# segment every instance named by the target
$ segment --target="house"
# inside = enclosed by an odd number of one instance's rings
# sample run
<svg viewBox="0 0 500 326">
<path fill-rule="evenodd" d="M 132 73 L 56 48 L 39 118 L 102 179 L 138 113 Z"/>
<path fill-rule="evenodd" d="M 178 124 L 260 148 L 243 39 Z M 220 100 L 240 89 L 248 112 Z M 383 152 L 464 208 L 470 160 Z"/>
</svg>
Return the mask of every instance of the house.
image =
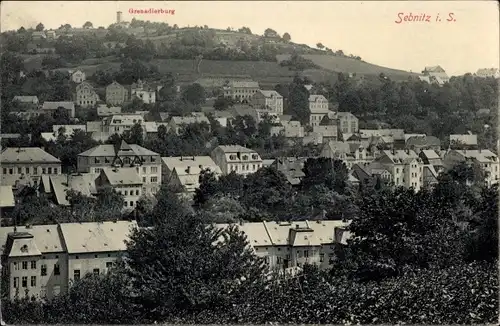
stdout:
<svg viewBox="0 0 500 326">
<path fill-rule="evenodd" d="M 337 112 L 336 116 L 338 120 L 339 127 L 342 133 L 345 134 L 351 134 L 358 133 L 359 131 L 359 119 L 351 113 L 349 112 Z"/>
<path fill-rule="evenodd" d="M 174 132 L 178 135 L 182 133 L 182 128 L 186 128 L 184 127 L 191 124 L 199 123 L 203 123 L 207 124 L 210 129 L 210 122 L 206 116 L 202 113 L 198 114 L 196 114 L 188 116 L 172 116 L 169 122 L 169 130 L 175 131 Z"/>
<path fill-rule="evenodd" d="M 114 80 L 111 84 L 106 87 L 106 103 L 112 105 L 121 105 L 126 102 L 128 101 L 129 95 L 127 88 L 121 85 L 115 81 Z"/>
<path fill-rule="evenodd" d="M 419 156 L 413 150 L 383 150 L 380 156 L 373 161 L 379 164 L 385 169 L 391 173 L 394 186 L 402 186 L 408 188 L 412 187 L 415 191 L 419 191 L 422 186 L 422 177 L 423 163 Z"/>
<path fill-rule="evenodd" d="M 46 39 L 47 37 L 46 33 L 43 31 L 34 31 L 32 34 L 32 40 L 35 41 L 39 41 L 43 39 Z"/>
<path fill-rule="evenodd" d="M 33 109 L 38 108 L 39 102 L 39 101 L 37 96 L 16 96 L 13 98 L 13 102 L 17 102 L 18 105 L 23 108 L 29 108 Z"/>
<path fill-rule="evenodd" d="M 225 97 L 230 98 L 237 101 L 244 102 L 249 102 L 254 94 L 261 89 L 258 82 L 252 81 L 231 81 L 228 85 L 223 87 L 224 95 Z"/>
<path fill-rule="evenodd" d="M 9 176 L 9 178 L 3 178 L 2 185 L 14 185 L 17 180 L 27 178 L 31 178 L 38 183 L 41 174 L 61 174 L 61 161 L 57 158 L 46 152 L 42 149 L 37 147 L 21 147 L 17 148 L 7 147 L 1 153 L 1 158 L 2 176 Z M 8 179 L 10 182 L 6 183 Z"/>
<path fill-rule="evenodd" d="M 330 141 L 324 145 L 319 156 L 332 159 L 342 160 L 346 166 L 349 169 L 356 164 L 361 164 L 370 163 L 374 159 L 367 150 L 361 143 L 352 143 L 337 141 Z"/>
<path fill-rule="evenodd" d="M 443 162 L 444 167 L 448 169 L 452 167 L 461 162 L 469 163 L 474 164 L 482 168 L 485 173 L 485 185 L 490 186 L 498 184 L 499 176 L 499 169 L 500 165 L 499 163 L 498 156 L 491 151 L 487 149 L 480 149 L 476 150 L 450 150 L 444 155 Z"/>
<path fill-rule="evenodd" d="M 243 117 L 245 116 L 249 116 L 253 118 L 257 123 L 261 121 L 261 113 L 254 108 L 249 105 L 245 104 L 236 104 L 231 107 L 229 111 L 231 116 L 228 120 L 228 123 L 232 123 L 230 122 L 235 118 L 239 116 Z"/>
<path fill-rule="evenodd" d="M 314 126 L 318 126 L 323 119 L 323 117 L 327 115 L 331 112 L 328 108 L 328 100 L 322 95 L 309 95 L 309 107 L 310 115 L 309 124 L 314 127 Z"/>
<path fill-rule="evenodd" d="M 47 101 L 43 103 L 42 108 L 42 112 L 44 112 L 52 115 L 58 108 L 62 108 L 66 110 L 68 113 L 69 117 L 74 118 L 75 116 L 75 104 L 72 102 L 67 101 L 57 102 L 56 102 Z"/>
<path fill-rule="evenodd" d="M 305 134 L 304 127 L 302 126 L 301 125 L 300 121 L 286 121 L 280 120 L 281 125 L 284 127 L 284 133 L 283 133 L 286 138 L 303 138 Z"/>
<path fill-rule="evenodd" d="M 452 134 L 449 136 L 450 146 L 451 148 L 458 147 L 474 147 L 478 145 L 477 135 L 470 132 L 467 134 Z"/>
<path fill-rule="evenodd" d="M 114 134 L 122 135 L 125 131 L 130 130 L 135 124 L 139 124 L 143 129 L 144 136 L 145 134 L 144 122 L 145 122 L 144 118 L 139 114 L 117 114 L 103 118 L 102 123 L 102 127 L 100 131 L 109 135 L 108 137 Z"/>
<path fill-rule="evenodd" d="M 234 116 L 228 111 L 215 111 L 211 113 L 213 118 L 214 119 L 218 122 L 219 122 L 222 127 L 227 127 L 228 123 L 229 120 L 234 119 Z"/>
<path fill-rule="evenodd" d="M 335 260 L 335 248 L 340 245 L 345 244 L 350 235 L 346 230 L 348 223 L 341 221 L 319 221 L 267 222 L 256 222 L 233 224 L 246 235 L 250 247 L 254 253 L 265 261 L 271 270 L 282 270 L 295 267 L 302 267 L 306 264 L 316 265 L 322 269 L 326 269 L 331 268 Z M 221 228 L 227 228 L 232 224 L 217 224 L 216 227 Z"/>
<path fill-rule="evenodd" d="M 303 170 L 305 162 L 308 158 L 284 157 L 276 158 L 270 166 L 283 173 L 287 179 L 287 180 L 292 186 L 296 186 L 300 185 L 300 183 L 305 174 Z"/>
<path fill-rule="evenodd" d="M 78 84 L 81 83 L 86 80 L 86 76 L 85 73 L 79 70 L 76 71 L 71 73 L 71 81 Z"/>
<path fill-rule="evenodd" d="M 86 108 L 95 106 L 99 100 L 99 98 L 92 85 L 85 81 L 76 86 L 76 90 L 75 103 L 80 106 Z"/>
<path fill-rule="evenodd" d="M 478 69 L 478 70 L 475 75 L 477 77 L 485 78 L 487 77 L 500 78 L 500 70 L 497 68 L 485 68 L 481 69 Z"/>
<path fill-rule="evenodd" d="M 406 143 L 405 140 L 405 134 L 403 129 L 359 129 L 359 135 L 361 139 L 365 144 L 368 148 L 368 143 L 380 143 L 387 144 L 387 146 L 393 147 L 399 149 L 404 149 Z"/>
<path fill-rule="evenodd" d="M 104 188 L 109 187 L 113 188 L 114 190 L 123 195 L 124 201 L 124 210 L 132 210 L 137 206 L 137 202 L 143 194 L 143 183 L 138 171 L 135 167 L 102 167 L 99 176 L 96 178 L 95 183 L 96 190 L 99 191 Z"/>
<path fill-rule="evenodd" d="M 277 92 L 273 90 L 272 91 L 268 90 L 259 90 L 251 97 L 250 101 L 251 105 L 256 108 L 269 108 L 270 112 L 278 115 L 283 115 L 283 97 Z"/>
<path fill-rule="evenodd" d="M 426 149 L 430 149 L 439 151 L 441 146 L 441 142 L 438 138 L 433 136 L 419 135 L 411 136 L 406 139 L 405 145 L 405 149 L 413 150 L 418 154 L 421 150 Z M 405 137 L 407 136 L 409 135 L 405 135 Z"/>
<path fill-rule="evenodd" d="M 439 66 L 434 66 L 424 67 L 426 68 L 422 71 L 422 75 L 432 77 L 436 79 L 439 85 L 443 85 L 445 83 L 449 82 L 449 78 L 445 71 L 442 67 L 438 65 Z"/>
<path fill-rule="evenodd" d="M 63 223 L 50 225 L 42 225 L 7 227 L 0 227 L 0 241 L 2 248 L 2 268 L 9 280 L 7 295 L 11 301 L 17 297 L 24 298 L 27 293 L 30 297 L 51 299 L 60 294 L 67 292 L 71 282 L 79 280 L 89 273 L 98 274 L 105 274 L 114 264 L 117 258 L 121 256 L 126 249 L 125 241 L 129 239 L 130 231 L 138 227 L 136 221 L 118 221 L 112 222 Z"/>
<path fill-rule="evenodd" d="M 99 174 L 104 167 L 116 167 L 120 168 L 127 167 L 134 167 L 139 175 L 142 179 L 143 189 L 143 193 L 150 194 L 154 194 L 158 191 L 161 184 L 161 159 L 159 154 L 135 144 L 127 144 L 124 140 L 118 145 L 113 145 L 107 144 L 103 145 L 99 145 L 78 155 L 77 162 L 77 171 L 83 173 L 92 173 Z"/>
<path fill-rule="evenodd" d="M 262 160 L 259 154 L 255 151 L 239 145 L 232 145 L 224 146 L 220 145 L 215 148 L 210 155 L 214 162 L 220 167 L 222 174 L 226 175 L 234 171 L 236 174 L 245 175 L 256 172 L 260 168 L 262 167 Z"/>
<path fill-rule="evenodd" d="M 86 125 L 53 125 L 53 131 L 51 132 L 42 132 L 41 135 L 42 138 L 47 141 L 56 141 L 59 135 L 61 134 L 68 138 L 70 138 L 74 133 L 74 132 L 78 130 L 83 132 L 86 133 Z"/>
<path fill-rule="evenodd" d="M 149 89 L 143 81 L 139 79 L 137 83 L 133 83 L 130 87 L 130 91 L 131 101 L 132 99 L 137 98 L 148 104 L 153 103 L 155 103 L 156 99 L 156 94 L 155 90 L 151 89 Z"/>
<path fill-rule="evenodd" d="M 186 192 L 194 192 L 196 188 L 199 188 L 199 178 L 202 171 L 207 170 L 211 171 L 217 176 L 221 175 L 222 172 L 218 165 L 214 162 L 210 156 L 183 156 L 179 157 L 162 157 L 162 179 L 164 183 L 174 187 L 180 187 Z"/>
<path fill-rule="evenodd" d="M 54 30 L 48 30 L 46 33 L 47 40 L 48 39 L 54 40 L 58 38 L 58 35 L 56 35 L 56 31 Z"/>
<path fill-rule="evenodd" d="M 322 136 L 323 142 L 332 141 L 336 141 L 338 138 L 338 129 L 336 124 L 329 124 L 325 125 L 317 125 L 313 126 L 313 130 L 312 132 L 316 134 L 320 134 Z"/>
<path fill-rule="evenodd" d="M 121 114 L 122 110 L 122 108 L 120 107 L 114 107 L 116 106 L 109 107 L 106 105 L 98 105 L 97 109 L 97 113 L 98 117 L 102 118 L 103 117 L 107 117 Z"/>
</svg>

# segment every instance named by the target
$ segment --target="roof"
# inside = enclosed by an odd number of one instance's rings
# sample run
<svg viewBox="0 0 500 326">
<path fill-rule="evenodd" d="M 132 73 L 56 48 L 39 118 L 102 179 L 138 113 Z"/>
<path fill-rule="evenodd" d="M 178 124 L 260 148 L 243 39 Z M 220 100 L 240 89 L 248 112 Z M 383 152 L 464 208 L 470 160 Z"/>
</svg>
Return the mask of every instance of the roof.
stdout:
<svg viewBox="0 0 500 326">
<path fill-rule="evenodd" d="M 409 146 L 440 146 L 440 140 L 437 138 L 433 136 L 427 136 L 423 135 L 425 136 L 415 136 L 409 137 L 406 141 L 406 145 Z"/>
<path fill-rule="evenodd" d="M 219 149 L 221 150 L 225 153 L 238 153 L 236 152 L 245 153 L 255 153 L 257 152 L 253 150 L 239 145 L 220 145 L 215 149 Z"/>
<path fill-rule="evenodd" d="M 450 142 L 458 142 L 462 143 L 466 145 L 477 145 L 478 141 L 477 140 L 477 135 L 473 134 L 451 134 L 450 137 Z"/>
<path fill-rule="evenodd" d="M 24 103 L 38 103 L 39 101 L 37 96 L 15 96 L 13 99 L 13 101 L 18 101 Z"/>
<path fill-rule="evenodd" d="M 485 163 L 498 162 L 498 156 L 491 151 L 487 149 L 484 149 L 480 150 L 454 150 L 450 152 L 455 152 L 461 155 L 466 158 L 479 160 L 478 161 L 481 163 Z"/>
<path fill-rule="evenodd" d="M 322 95 L 310 95 L 308 99 L 309 99 L 309 102 L 326 101 L 328 100 Z"/>
<path fill-rule="evenodd" d="M 175 167 L 179 170 L 186 170 L 188 167 L 200 169 L 211 168 L 209 169 L 216 173 L 221 173 L 220 169 L 210 156 L 183 156 L 179 157 L 162 157 L 161 159 L 164 165 L 172 172 Z"/>
<path fill-rule="evenodd" d="M 441 157 L 433 150 L 423 150 L 421 151 L 426 158 L 430 160 L 435 159 L 441 159 Z"/>
<path fill-rule="evenodd" d="M 60 128 L 64 128 L 65 130 L 65 135 L 67 135 L 69 136 L 73 134 L 75 130 L 80 130 L 86 132 L 87 128 L 87 126 L 85 125 L 53 125 L 53 131 L 54 133 L 58 133 Z"/>
<path fill-rule="evenodd" d="M 85 196 L 91 196 L 92 190 L 95 186 L 89 182 L 88 178 L 82 175 L 42 175 L 42 182 L 46 191 L 53 192 L 55 196 L 58 205 L 68 206 L 70 204 L 67 198 L 67 191 L 71 189 L 81 193 Z"/>
<path fill-rule="evenodd" d="M 51 225 L 34 225 L 29 227 L 23 226 L 17 226 L 15 230 L 19 233 L 28 233 L 32 235 L 37 248 L 40 253 L 53 253 L 64 252 L 65 250 L 64 244 L 58 230 L 58 224 L 53 224 Z M 0 227 L 0 244 L 2 248 L 2 252 L 4 252 L 8 236 L 8 234 L 14 232 L 14 226 L 10 227 Z"/>
<path fill-rule="evenodd" d="M 126 246 L 125 241 L 128 240 L 131 230 L 138 227 L 136 221 L 115 221 L 117 222 L 87 223 L 66 223 L 60 224 L 61 231 L 67 250 L 68 254 L 72 254 L 92 252 L 103 252 L 122 251 L 126 250 Z"/>
<path fill-rule="evenodd" d="M 259 88 L 259 83 L 255 81 L 231 81 L 230 84 L 231 87 L 236 88 Z"/>
<path fill-rule="evenodd" d="M 437 65 L 438 66 L 426 66 L 424 70 L 424 71 L 429 72 L 444 72 L 444 70 L 441 66 Z"/>
<path fill-rule="evenodd" d="M 372 136 L 380 136 L 385 137 L 390 136 L 395 140 L 404 140 L 405 138 L 404 129 L 360 129 L 359 132 L 360 133 L 362 138 L 368 138 Z"/>
<path fill-rule="evenodd" d="M 31 163 L 35 162 L 40 163 L 62 163 L 59 159 L 46 152 L 42 149 L 37 147 L 24 147 L 16 148 L 10 147 L 4 149 L 1 153 L 1 158 L 2 162 L 9 163 Z"/>
<path fill-rule="evenodd" d="M 142 115 L 138 114 L 116 114 L 111 116 L 104 119 L 109 125 L 110 126 L 121 125 L 119 126 L 126 125 L 133 125 L 137 123 L 143 124 L 142 123 L 144 122 L 144 118 Z"/>
<path fill-rule="evenodd" d="M 337 112 L 336 115 L 338 118 L 356 119 L 358 118 L 353 114 L 350 112 Z"/>
<path fill-rule="evenodd" d="M 73 102 L 67 102 L 69 101 L 63 102 L 51 102 L 47 101 L 43 103 L 42 108 L 44 110 L 57 110 L 57 108 L 62 107 L 66 109 L 67 110 L 74 110 L 75 108 L 75 106 Z"/>
<path fill-rule="evenodd" d="M 102 169 L 102 172 L 106 177 L 111 186 L 128 185 L 138 185 L 143 183 L 137 172 L 135 168 L 131 167 L 117 168 L 113 168 L 107 167 Z"/>
<path fill-rule="evenodd" d="M 93 157 L 100 156 L 113 156 L 119 155 L 124 153 L 121 152 L 116 153 L 114 145 L 110 144 L 103 145 L 99 145 L 77 155 L 82 156 Z M 140 146 L 136 144 L 127 144 L 131 151 L 133 155 L 142 156 L 159 156 L 159 154 Z"/>
<path fill-rule="evenodd" d="M 97 112 L 98 116 L 120 114 L 122 109 L 121 107 L 108 107 L 105 105 L 101 105 L 97 107 Z"/>
<path fill-rule="evenodd" d="M 383 150 L 382 153 L 386 156 L 395 164 L 401 164 L 410 162 L 414 160 L 415 159 L 419 159 L 418 155 L 412 150 Z"/>
<path fill-rule="evenodd" d="M 203 116 L 198 115 L 196 116 L 183 116 L 185 117 L 177 116 L 173 116 L 171 119 L 172 122 L 178 125 L 189 124 L 200 123 L 204 122 L 208 124 L 210 123 L 207 117 L 203 115 Z"/>
<path fill-rule="evenodd" d="M 284 97 L 277 92 L 278 91 L 270 90 L 259 90 L 260 93 L 264 95 L 264 96 L 268 98 L 272 97 L 276 97 L 280 98 Z"/>
<path fill-rule="evenodd" d="M 11 186 L 9 185 L 7 186 L 4 185 L 0 186 L 0 208 L 7 207 L 14 207 L 15 203 L 13 191 Z"/>
</svg>

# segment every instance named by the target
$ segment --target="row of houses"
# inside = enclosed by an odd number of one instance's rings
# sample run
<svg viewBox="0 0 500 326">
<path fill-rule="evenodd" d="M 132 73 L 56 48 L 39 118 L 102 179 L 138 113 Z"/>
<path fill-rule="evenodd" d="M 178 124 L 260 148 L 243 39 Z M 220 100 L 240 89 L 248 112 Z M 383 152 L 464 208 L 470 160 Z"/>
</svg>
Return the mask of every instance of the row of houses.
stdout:
<svg viewBox="0 0 500 326">
<path fill-rule="evenodd" d="M 2 270 L 8 277 L 8 297 L 11 301 L 16 298 L 52 298 L 69 290 L 71 282 L 77 281 L 88 274 L 98 275 L 107 273 L 114 265 L 117 259 L 126 253 L 126 241 L 130 239 L 130 233 L 139 228 L 135 221 L 117 221 L 97 223 L 63 223 L 59 224 L 7 227 L 0 227 L 0 243 L 2 247 Z M 305 264 L 314 264 L 323 269 L 330 267 L 334 263 L 336 247 L 345 244 L 350 235 L 345 229 L 346 223 L 339 221 L 298 221 L 294 222 L 264 222 L 235 224 L 247 237 L 249 248 L 259 257 L 265 260 L 270 270 L 283 271 L 295 268 L 300 268 Z M 228 228 L 230 224 L 215 224 L 217 228 Z"/>
</svg>

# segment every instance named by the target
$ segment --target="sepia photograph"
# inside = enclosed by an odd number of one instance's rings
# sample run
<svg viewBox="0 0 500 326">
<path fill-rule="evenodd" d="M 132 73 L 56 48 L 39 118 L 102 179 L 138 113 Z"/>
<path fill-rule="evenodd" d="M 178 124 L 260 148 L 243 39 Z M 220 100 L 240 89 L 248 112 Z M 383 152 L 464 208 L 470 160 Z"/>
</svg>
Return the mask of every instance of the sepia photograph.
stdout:
<svg viewBox="0 0 500 326">
<path fill-rule="evenodd" d="M 499 324 L 499 157 L 500 21 L 497 1 L 6 1 L 0 2 L 0 325 L 183 325 L 309 325 L 412 325 Z"/>
</svg>

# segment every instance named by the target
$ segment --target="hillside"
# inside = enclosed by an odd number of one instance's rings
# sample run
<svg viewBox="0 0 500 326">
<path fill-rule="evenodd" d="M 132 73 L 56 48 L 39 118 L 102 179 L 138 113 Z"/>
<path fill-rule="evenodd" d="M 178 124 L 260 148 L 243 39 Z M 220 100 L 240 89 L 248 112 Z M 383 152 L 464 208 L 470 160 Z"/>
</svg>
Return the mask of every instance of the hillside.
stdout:
<svg viewBox="0 0 500 326">
<path fill-rule="evenodd" d="M 382 73 L 391 78 L 398 80 L 406 79 L 410 76 L 418 76 L 419 74 L 407 72 L 407 71 L 393 69 L 376 65 L 346 57 L 336 56 L 324 54 L 323 55 L 309 54 L 301 55 L 301 56 L 311 61 L 323 69 L 334 72 L 340 73 L 354 73 L 364 75 L 378 75 Z M 277 56 L 278 63 L 279 62 L 290 59 L 290 55 L 285 54 Z"/>
</svg>

